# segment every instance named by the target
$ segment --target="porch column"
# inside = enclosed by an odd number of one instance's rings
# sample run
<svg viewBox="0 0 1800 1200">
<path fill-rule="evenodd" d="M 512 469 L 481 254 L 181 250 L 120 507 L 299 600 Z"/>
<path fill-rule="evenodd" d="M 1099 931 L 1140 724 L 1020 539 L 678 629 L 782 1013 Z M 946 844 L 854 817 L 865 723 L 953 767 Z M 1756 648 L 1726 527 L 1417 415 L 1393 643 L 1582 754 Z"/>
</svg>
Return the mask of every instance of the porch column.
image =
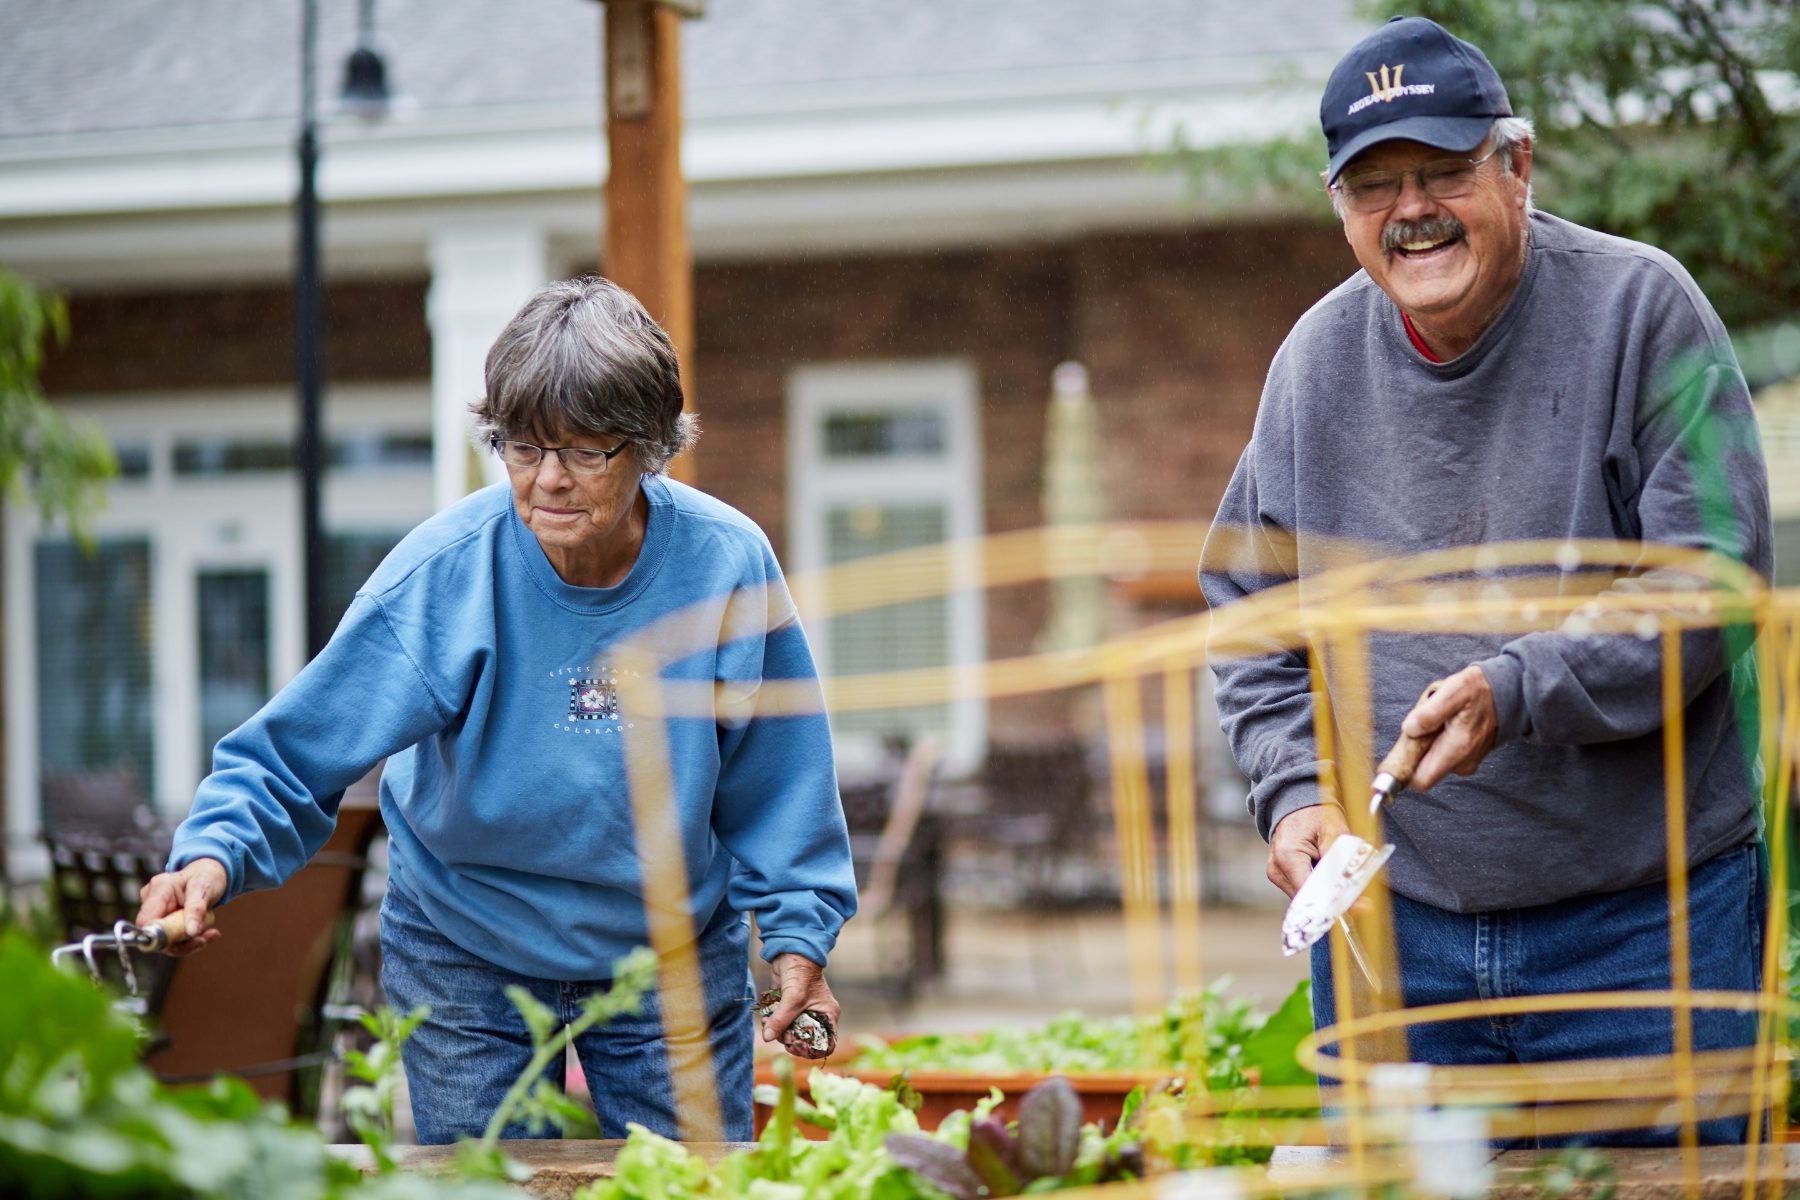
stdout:
<svg viewBox="0 0 1800 1200">
<path fill-rule="evenodd" d="M 484 225 L 442 229 L 432 236 L 428 252 L 432 276 L 427 299 L 427 315 L 432 337 L 432 379 L 434 504 L 439 510 L 501 476 L 492 457 L 478 454 L 471 445 L 469 405 L 484 394 L 483 363 L 493 341 L 526 299 L 553 276 L 544 231 L 530 225 Z"/>
</svg>

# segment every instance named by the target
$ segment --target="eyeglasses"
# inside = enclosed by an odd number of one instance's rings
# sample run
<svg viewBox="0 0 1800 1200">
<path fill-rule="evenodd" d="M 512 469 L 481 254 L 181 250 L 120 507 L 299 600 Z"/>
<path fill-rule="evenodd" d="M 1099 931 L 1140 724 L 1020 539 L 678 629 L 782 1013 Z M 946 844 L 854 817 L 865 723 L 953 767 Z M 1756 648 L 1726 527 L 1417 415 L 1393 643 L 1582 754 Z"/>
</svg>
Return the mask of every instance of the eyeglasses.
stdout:
<svg viewBox="0 0 1800 1200">
<path fill-rule="evenodd" d="M 603 449 L 582 447 L 545 447 L 521 441 L 495 437 L 491 439 L 491 445 L 509 470 L 536 470 L 547 452 L 555 452 L 563 469 L 576 476 L 592 476 L 604 473 L 610 461 L 630 445 L 628 440 L 611 449 Z"/>
<path fill-rule="evenodd" d="M 1422 191 L 1433 199 L 1452 199 L 1465 196 L 1474 190 L 1480 166 L 1499 152 L 1497 147 L 1479 158 L 1445 158 L 1428 161 L 1414 171 L 1366 170 L 1346 173 L 1332 188 L 1351 210 L 1362 212 L 1377 212 L 1391 207 L 1400 198 L 1406 177 L 1415 176 Z"/>
</svg>

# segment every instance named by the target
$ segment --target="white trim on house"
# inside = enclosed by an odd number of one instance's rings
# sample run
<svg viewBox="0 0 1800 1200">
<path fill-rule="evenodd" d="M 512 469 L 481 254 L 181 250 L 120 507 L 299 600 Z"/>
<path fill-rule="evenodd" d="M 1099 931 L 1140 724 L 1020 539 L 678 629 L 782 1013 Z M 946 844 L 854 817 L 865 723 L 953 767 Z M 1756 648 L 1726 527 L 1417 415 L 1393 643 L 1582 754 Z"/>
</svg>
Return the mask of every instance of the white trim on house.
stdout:
<svg viewBox="0 0 1800 1200">
<path fill-rule="evenodd" d="M 828 564 L 826 521 L 832 505 L 847 502 L 936 502 L 944 504 L 952 552 L 949 609 L 949 660 L 971 671 L 952 704 L 944 757 L 950 770 L 973 769 L 985 751 L 987 710 L 973 673 L 987 657 L 986 608 L 979 540 L 985 528 L 982 494 L 978 380 L 973 364 L 959 359 L 810 364 L 792 371 L 788 379 L 786 423 L 789 564 L 803 620 L 823 607 L 822 581 L 812 573 Z M 832 414 L 877 411 L 897 407 L 933 409 L 942 416 L 948 436 L 943 455 L 833 461 L 825 454 L 821 435 L 826 418 Z M 823 673 L 831 674 L 831 640 L 822 623 L 812 619 L 807 627 Z"/>
<path fill-rule="evenodd" d="M 1248 86 L 1198 94 L 1192 90 L 1114 91 L 1064 98 L 1022 98 L 889 109 L 859 109 L 691 118 L 683 132 L 683 175 L 694 185 L 1015 165 L 1112 161 L 1136 163 L 1146 152 L 1166 147 L 1177 129 L 1194 145 L 1255 141 L 1306 130 L 1316 118 L 1316 94 L 1307 89 Z M 292 128 L 274 124 L 0 140 L 0 168 L 9 184 L 0 195 L 0 219 L 288 205 L 297 186 Z M 325 125 L 318 181 L 322 199 L 344 202 L 386 202 L 462 196 L 500 196 L 566 190 L 594 193 L 604 180 L 606 163 L 597 113 L 579 108 L 517 115 L 507 112 L 363 124 L 343 120 Z"/>
<path fill-rule="evenodd" d="M 815 253 L 940 250 L 1069 237 L 1087 230 L 1127 231 L 1191 226 L 1198 212 L 1183 178 L 1133 162 L 1032 165 L 975 170 L 693 185 L 688 216 L 697 261 L 756 259 Z M 0 220 L 0 260 L 25 274 L 74 288 L 155 287 L 243 283 L 286 284 L 292 261 L 293 219 L 286 207 L 98 215 L 78 218 Z M 597 261 L 604 222 L 596 192 L 587 191 L 423 200 L 403 206 L 328 202 L 321 222 L 325 264 L 331 279 L 425 277 L 434 233 L 457 225 L 514 223 L 543 229 L 557 270 Z"/>
<path fill-rule="evenodd" d="M 488 352 L 510 320 L 530 296 L 554 277 L 549 247 L 541 229 L 526 223 L 486 223 L 446 227 L 434 234 L 429 249 L 431 280 L 427 297 L 427 317 L 431 328 L 434 492 L 437 508 L 448 507 L 475 489 L 507 477 L 497 458 L 472 446 L 473 420 L 469 405 L 485 393 L 485 362 Z"/>
<path fill-rule="evenodd" d="M 1148 156 L 1170 145 L 1176 127 L 1195 145 L 1304 131 L 1317 101 L 1297 91 L 1249 87 L 1202 93 L 1151 90 L 881 110 L 721 116 L 692 120 L 685 131 L 683 165 L 691 191 L 690 232 L 697 258 L 970 245 L 1069 235 L 1082 230 L 1162 227 L 1239 216 L 1209 197 L 1205 211 L 1176 172 L 1152 168 Z M 289 129 L 255 126 L 0 141 L 0 261 L 29 275 L 77 287 L 284 278 L 290 267 L 296 168 Z M 530 111 L 327 128 L 319 175 L 326 268 L 333 276 L 426 271 L 430 238 L 447 222 L 524 223 L 545 231 L 555 260 L 596 258 L 603 220 L 604 149 L 596 117 L 583 110 Z"/>
</svg>

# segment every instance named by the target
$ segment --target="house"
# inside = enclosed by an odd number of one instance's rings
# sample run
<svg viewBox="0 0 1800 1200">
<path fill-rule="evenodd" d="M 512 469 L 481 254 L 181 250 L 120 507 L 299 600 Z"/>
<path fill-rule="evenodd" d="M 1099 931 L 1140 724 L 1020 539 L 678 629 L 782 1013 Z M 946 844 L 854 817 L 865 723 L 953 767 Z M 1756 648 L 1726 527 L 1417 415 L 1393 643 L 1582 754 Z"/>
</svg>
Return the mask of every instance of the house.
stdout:
<svg viewBox="0 0 1800 1200">
<path fill-rule="evenodd" d="M 685 139 L 697 315 L 692 398 L 705 426 L 694 479 L 761 523 L 791 573 L 893 548 L 1039 525 L 1045 406 L 1053 368 L 1070 359 L 1089 369 L 1109 511 L 1115 518 L 1209 517 L 1249 431 L 1266 362 L 1297 315 L 1355 266 L 1323 203 L 1305 213 L 1190 180 L 1155 161 L 1180 129 L 1196 145 L 1312 129 L 1320 80 L 1367 27 L 1345 0 L 985 0 L 714 0 L 683 28 Z M 215 742 L 303 663 L 290 304 L 300 19 L 298 5 L 0 0 L 0 263 L 68 292 L 74 335 L 43 375 L 56 403 L 100 423 L 122 464 L 89 556 L 15 505 L 4 523 L 5 827 L 15 857 L 35 844 L 43 773 L 129 763 L 164 812 L 183 812 Z M 358 4 L 319 0 L 326 264 L 329 589 L 339 607 L 399 535 L 481 478 L 462 423 L 489 340 L 535 284 L 598 268 L 605 157 L 599 118 L 600 7 L 591 0 L 379 0 L 368 9 L 401 104 L 379 123 L 332 112 L 339 69 L 357 39 Z M 839 624 L 815 641 L 833 671 L 1026 653 L 1045 621 L 1041 588 L 900 605 Z M 1041 711 L 977 704 L 948 723 L 965 760 L 988 736 L 1030 738 Z M 1164 614 L 1199 607 L 1195 589 L 1165 598 Z"/>
</svg>

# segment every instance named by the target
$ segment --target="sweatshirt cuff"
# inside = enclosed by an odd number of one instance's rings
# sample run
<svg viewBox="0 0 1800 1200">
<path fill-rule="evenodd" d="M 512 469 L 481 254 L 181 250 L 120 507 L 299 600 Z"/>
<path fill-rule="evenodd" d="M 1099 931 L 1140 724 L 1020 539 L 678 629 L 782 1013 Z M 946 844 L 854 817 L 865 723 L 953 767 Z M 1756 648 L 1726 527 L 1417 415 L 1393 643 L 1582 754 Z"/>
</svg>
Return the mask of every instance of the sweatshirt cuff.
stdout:
<svg viewBox="0 0 1800 1200">
<path fill-rule="evenodd" d="M 243 890 L 244 870 L 242 847 L 216 838 L 202 836 L 185 840 L 172 850 L 165 870 L 172 872 L 178 871 L 196 860 L 210 858 L 221 863 L 227 875 L 227 888 L 219 903 L 222 904 L 234 898 Z"/>
<path fill-rule="evenodd" d="M 1255 813 L 1258 829 L 1265 842 L 1271 840 L 1274 830 L 1287 815 L 1300 809 L 1336 801 L 1320 785 L 1317 776 L 1309 778 L 1295 778 L 1282 785 L 1273 797 L 1257 805 Z M 1320 772 L 1330 771 L 1330 764 L 1317 764 Z"/>
<path fill-rule="evenodd" d="M 760 957 L 766 962 L 771 962 L 782 953 L 797 953 L 823 968 L 827 965 L 829 952 L 836 938 L 826 938 L 822 935 L 806 936 L 787 934 L 764 935 L 761 940 Z"/>
<path fill-rule="evenodd" d="M 1503 653 L 1481 661 L 1477 664 L 1487 679 L 1494 703 L 1497 723 L 1497 743 L 1501 744 L 1521 740 L 1529 735 L 1529 717 L 1524 700 L 1523 677 L 1523 665 L 1516 657 Z"/>
</svg>

